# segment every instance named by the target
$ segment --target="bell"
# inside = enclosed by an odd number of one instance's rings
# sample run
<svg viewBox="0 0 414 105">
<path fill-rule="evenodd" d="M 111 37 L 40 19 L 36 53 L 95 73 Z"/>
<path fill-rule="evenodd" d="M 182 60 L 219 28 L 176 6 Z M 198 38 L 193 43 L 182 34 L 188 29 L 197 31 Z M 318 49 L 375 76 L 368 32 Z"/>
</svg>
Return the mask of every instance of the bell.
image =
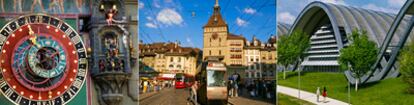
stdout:
<svg viewBox="0 0 414 105">
<path fill-rule="evenodd" d="M 113 5 L 112 9 L 114 10 L 118 10 L 117 9 L 116 5 Z"/>
<path fill-rule="evenodd" d="M 102 3 L 100 6 L 100 10 L 103 11 L 104 9 L 104 5 Z"/>
</svg>

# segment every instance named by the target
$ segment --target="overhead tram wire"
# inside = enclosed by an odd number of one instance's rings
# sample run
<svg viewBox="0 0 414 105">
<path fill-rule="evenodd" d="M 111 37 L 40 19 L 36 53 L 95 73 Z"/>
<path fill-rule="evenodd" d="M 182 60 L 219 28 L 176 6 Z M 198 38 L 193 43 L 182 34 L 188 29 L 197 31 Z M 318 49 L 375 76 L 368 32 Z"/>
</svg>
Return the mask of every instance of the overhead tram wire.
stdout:
<svg viewBox="0 0 414 105">
<path fill-rule="evenodd" d="M 160 26 L 158 22 L 154 21 L 153 21 L 155 25 L 156 23 L 157 27 L 157 28 L 159 32 L 162 39 L 166 42 L 167 40 L 164 36 L 162 30 L 161 31 Z M 150 9 L 151 13 L 155 18 L 156 16 L 151 5 L 148 0 L 146 0 L 147 3 Z"/>
<path fill-rule="evenodd" d="M 155 42 L 154 41 L 146 31 L 145 32 L 143 28 L 140 29 L 142 34 L 146 35 L 146 36 L 151 42 Z"/>
<path fill-rule="evenodd" d="M 264 6 L 265 4 L 266 6 L 266 4 L 268 0 L 262 4 L 257 10 L 258 13 Z M 252 19 L 255 15 L 256 14 L 252 14 L 246 21 L 247 22 L 251 20 L 249 19 Z M 239 26 L 234 32 L 237 32 L 240 28 Z"/>
<path fill-rule="evenodd" d="M 262 26 L 258 27 L 257 28 L 254 35 L 258 35 L 260 31 L 259 30 L 268 28 L 270 27 L 265 27 L 270 21 L 271 20 L 277 18 L 275 16 L 277 15 L 271 15 L 273 16 L 269 16 L 266 20 L 266 21 Z M 273 26 L 273 25 L 272 24 L 272 26 Z M 276 27 L 276 26 L 275 25 L 275 27 Z"/>
<path fill-rule="evenodd" d="M 227 1 L 223 9 L 223 12 L 226 13 L 226 11 L 228 7 L 228 6 L 231 2 L 231 0 L 227 0 Z"/>
<path fill-rule="evenodd" d="M 255 0 L 247 7 L 252 7 L 252 4 L 253 6 L 256 2 L 257 1 L 259 0 Z M 233 27 L 235 26 L 236 22 L 234 22 L 231 26 L 230 28 L 235 29 Z M 241 10 L 242 11 L 242 15 L 239 17 L 241 18 L 246 14 Z"/>
<path fill-rule="evenodd" d="M 140 39 L 141 37 L 143 40 L 147 40 L 150 41 L 148 39 L 144 37 L 145 35 L 141 33 L 138 35 L 140 35 Z"/>
</svg>

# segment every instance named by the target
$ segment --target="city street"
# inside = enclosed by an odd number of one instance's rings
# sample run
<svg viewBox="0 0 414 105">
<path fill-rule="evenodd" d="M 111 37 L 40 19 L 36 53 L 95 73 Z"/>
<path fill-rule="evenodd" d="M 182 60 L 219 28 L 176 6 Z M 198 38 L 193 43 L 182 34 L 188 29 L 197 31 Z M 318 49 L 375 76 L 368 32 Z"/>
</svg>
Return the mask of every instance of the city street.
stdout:
<svg viewBox="0 0 414 105">
<path fill-rule="evenodd" d="M 140 105 L 192 105 L 194 104 L 186 100 L 189 95 L 188 93 L 188 89 L 181 89 L 169 88 L 165 88 L 158 92 L 152 92 L 148 93 L 140 94 L 139 99 Z M 268 99 L 264 99 L 256 97 L 250 97 L 246 95 L 248 94 L 244 94 L 239 97 L 235 97 L 229 98 L 229 105 L 273 105 L 272 100 Z"/>
<path fill-rule="evenodd" d="M 189 101 L 187 101 L 187 97 L 189 96 L 188 91 L 187 89 L 181 89 L 169 88 L 165 88 L 155 93 L 154 92 L 150 93 L 148 93 L 140 94 L 139 99 L 140 105 L 191 105 Z"/>
</svg>

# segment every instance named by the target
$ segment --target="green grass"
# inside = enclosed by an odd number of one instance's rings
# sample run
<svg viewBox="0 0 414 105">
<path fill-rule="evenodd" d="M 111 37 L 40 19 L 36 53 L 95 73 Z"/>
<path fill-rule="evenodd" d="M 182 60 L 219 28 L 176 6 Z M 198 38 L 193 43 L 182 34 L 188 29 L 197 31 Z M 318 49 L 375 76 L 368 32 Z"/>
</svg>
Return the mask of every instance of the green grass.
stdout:
<svg viewBox="0 0 414 105">
<path fill-rule="evenodd" d="M 358 92 L 355 92 L 354 86 L 351 86 L 351 103 L 354 105 L 410 105 L 414 104 L 414 94 L 409 94 L 405 92 L 408 86 L 405 82 L 403 82 L 401 78 L 392 78 L 390 79 L 383 80 L 379 82 L 367 84 L 359 87 Z M 348 90 L 347 85 L 348 87 L 347 81 L 345 77 L 342 73 L 337 73 L 315 72 L 309 72 L 305 73 L 301 73 L 301 89 L 310 92 L 315 93 L 317 87 L 321 87 L 321 89 L 326 85 L 329 97 L 340 100 L 344 102 L 348 102 Z M 283 80 L 283 73 L 279 73 L 279 80 L 278 84 L 281 85 L 296 88 L 298 87 L 298 78 L 297 73 L 293 72 L 288 72 L 286 80 Z"/>
<path fill-rule="evenodd" d="M 278 97 L 279 101 L 278 99 L 278 105 L 316 105 L 311 103 L 310 103 L 306 101 L 300 100 L 297 98 L 289 96 L 282 94 L 278 94 L 279 98 Z"/>
</svg>

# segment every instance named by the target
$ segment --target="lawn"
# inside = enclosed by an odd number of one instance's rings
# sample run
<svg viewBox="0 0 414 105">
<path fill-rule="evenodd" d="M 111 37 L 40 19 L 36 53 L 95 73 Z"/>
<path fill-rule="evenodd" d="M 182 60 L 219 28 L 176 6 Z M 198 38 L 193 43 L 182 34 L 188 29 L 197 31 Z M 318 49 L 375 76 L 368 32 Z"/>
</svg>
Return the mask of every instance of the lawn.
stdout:
<svg viewBox="0 0 414 105">
<path fill-rule="evenodd" d="M 278 94 L 279 98 L 278 98 L 279 100 L 278 105 L 316 105 L 311 103 L 310 103 L 306 101 L 300 100 L 294 97 L 289 96 L 282 94 Z"/>
<path fill-rule="evenodd" d="M 353 85 L 351 88 L 351 103 L 354 105 L 410 105 L 414 104 L 414 95 L 405 93 L 405 89 L 409 86 L 400 79 L 402 78 L 392 78 L 390 79 L 386 79 L 379 82 L 369 84 L 362 86 L 360 86 L 358 92 L 355 92 Z M 340 100 L 344 102 L 348 102 L 348 90 L 347 86 L 348 86 L 345 76 L 341 73 L 314 72 L 308 72 L 306 73 L 301 73 L 301 89 L 306 91 L 315 93 L 317 87 L 322 87 L 326 86 L 328 93 L 328 97 Z M 281 85 L 296 88 L 298 87 L 298 78 L 297 73 L 293 72 L 288 72 L 286 80 L 283 80 L 283 74 L 279 72 L 279 80 L 278 84 Z"/>
</svg>

